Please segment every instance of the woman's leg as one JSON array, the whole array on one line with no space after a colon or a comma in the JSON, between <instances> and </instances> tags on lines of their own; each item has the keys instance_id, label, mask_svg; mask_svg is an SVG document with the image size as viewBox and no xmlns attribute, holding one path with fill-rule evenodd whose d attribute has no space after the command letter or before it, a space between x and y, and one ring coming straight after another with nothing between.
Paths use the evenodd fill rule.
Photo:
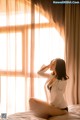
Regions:
<instances>
[{"instance_id":1,"label":"woman's leg","mask_svg":"<svg viewBox=\"0 0 80 120\"><path fill-rule=\"evenodd\" d=\"M61 110L53 106L48 104L48 103L34 98L30 98L29 103L30 104L30 108L34 113L35 115L40 117L47 118L50 116L54 116L66 114L68 112L65 110Z\"/></svg>"},{"instance_id":2,"label":"woman's leg","mask_svg":"<svg viewBox=\"0 0 80 120\"><path fill-rule=\"evenodd\" d=\"M35 115L39 117L46 118L48 118L49 114L46 112L48 111L46 107L47 105L47 103L43 101L33 98L30 98L29 103L30 107L30 111L31 109Z\"/></svg>"}]
</instances>

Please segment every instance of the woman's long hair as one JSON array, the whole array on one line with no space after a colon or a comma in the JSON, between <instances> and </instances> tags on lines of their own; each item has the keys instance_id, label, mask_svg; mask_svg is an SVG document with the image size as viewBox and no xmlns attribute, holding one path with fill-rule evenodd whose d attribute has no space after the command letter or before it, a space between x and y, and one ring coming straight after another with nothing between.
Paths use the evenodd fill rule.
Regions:
<instances>
[{"instance_id":1,"label":"woman's long hair","mask_svg":"<svg viewBox=\"0 0 80 120\"><path fill-rule=\"evenodd\" d=\"M66 73L66 65L64 60L60 58L57 58L56 61L56 66L55 71L56 69L56 75L57 73L56 78L59 80L63 80L61 79L67 80L69 78Z\"/></svg>"}]
</instances>

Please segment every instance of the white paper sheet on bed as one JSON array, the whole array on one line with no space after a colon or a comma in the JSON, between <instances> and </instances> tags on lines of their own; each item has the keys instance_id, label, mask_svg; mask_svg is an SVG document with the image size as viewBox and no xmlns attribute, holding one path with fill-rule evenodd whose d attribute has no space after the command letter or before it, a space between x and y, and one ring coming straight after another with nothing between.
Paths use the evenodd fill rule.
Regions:
<instances>
[{"instance_id":1,"label":"white paper sheet on bed","mask_svg":"<svg viewBox=\"0 0 80 120\"><path fill-rule=\"evenodd\" d=\"M80 120L80 105L72 105L68 107L69 109L69 113L65 115L59 116L55 116L48 119L49 120ZM8 116L8 120L47 120L45 119L34 116L32 112L30 111L26 112L24 112L13 114Z\"/></svg>"}]
</instances>

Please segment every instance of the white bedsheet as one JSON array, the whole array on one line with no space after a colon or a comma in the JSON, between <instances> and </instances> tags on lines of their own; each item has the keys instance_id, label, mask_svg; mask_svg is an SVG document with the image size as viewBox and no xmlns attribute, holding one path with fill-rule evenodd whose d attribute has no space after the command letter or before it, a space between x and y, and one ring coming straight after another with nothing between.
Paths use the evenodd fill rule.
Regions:
<instances>
[{"instance_id":1,"label":"white bedsheet","mask_svg":"<svg viewBox=\"0 0 80 120\"><path fill-rule=\"evenodd\" d=\"M80 120L80 105L73 105L69 106L69 113L65 115L57 116L52 117L47 120L51 120ZM34 116L32 112L30 111L26 112L24 112L13 114L8 116L8 120L46 120L46 119L41 118Z\"/></svg>"},{"instance_id":2,"label":"white bedsheet","mask_svg":"<svg viewBox=\"0 0 80 120\"><path fill-rule=\"evenodd\" d=\"M26 112L25 112L13 114L8 116L8 120L47 120L45 119L34 116L34 114L30 111Z\"/></svg>"}]
</instances>

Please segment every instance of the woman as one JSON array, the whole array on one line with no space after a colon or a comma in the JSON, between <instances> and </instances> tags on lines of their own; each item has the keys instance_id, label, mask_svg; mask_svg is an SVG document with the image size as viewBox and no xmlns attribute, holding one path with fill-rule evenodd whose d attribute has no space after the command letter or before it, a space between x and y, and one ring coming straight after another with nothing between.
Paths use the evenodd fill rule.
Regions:
<instances>
[{"instance_id":1,"label":"woman","mask_svg":"<svg viewBox=\"0 0 80 120\"><path fill-rule=\"evenodd\" d=\"M45 86L47 101L49 102L45 102L34 98L30 98L29 102L30 106L30 108L34 113L35 115L40 117L47 118L51 116L62 115L67 113L68 111L67 103L66 102L64 98L63 94L65 91L66 86L67 82L68 77L69 78L66 73L66 68L65 61L62 59L58 58L56 59L51 61L49 65L45 66L42 66L40 70L38 72L39 75L44 77L48 78L47 83L46 81ZM50 69L51 73L49 73L45 72L49 69Z\"/></svg>"}]
</instances>

